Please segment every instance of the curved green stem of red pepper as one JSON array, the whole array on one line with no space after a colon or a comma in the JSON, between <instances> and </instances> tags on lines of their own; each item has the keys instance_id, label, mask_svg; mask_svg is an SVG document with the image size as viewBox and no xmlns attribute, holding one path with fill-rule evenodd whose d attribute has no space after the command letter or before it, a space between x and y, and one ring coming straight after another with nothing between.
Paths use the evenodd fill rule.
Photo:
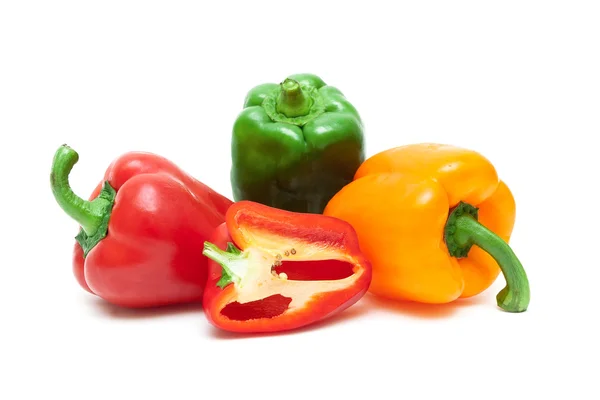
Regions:
<instances>
[{"instance_id":1,"label":"curved green stem of red pepper","mask_svg":"<svg viewBox=\"0 0 600 400\"><path fill-rule=\"evenodd\" d=\"M445 240L450 254L454 257L466 257L472 246L476 245L493 257L498 264L506 280L506 285L497 295L497 305L508 312L525 312L530 302L530 290L527 275L521 263L511 248L504 240L482 224L477 221L477 209L469 204L461 202L451 213L446 224L445 233Z\"/></svg>"},{"instance_id":2,"label":"curved green stem of red pepper","mask_svg":"<svg viewBox=\"0 0 600 400\"><path fill-rule=\"evenodd\" d=\"M78 153L67 145L62 145L56 152L53 160L50 178L51 188L56 201L65 213L78 222L82 230L77 238L83 249L85 256L97 242L106 236L109 217L114 203L115 191L109 184L105 182L99 196L91 201L84 200L75 194L69 185L69 174L79 158Z\"/></svg>"}]
</instances>

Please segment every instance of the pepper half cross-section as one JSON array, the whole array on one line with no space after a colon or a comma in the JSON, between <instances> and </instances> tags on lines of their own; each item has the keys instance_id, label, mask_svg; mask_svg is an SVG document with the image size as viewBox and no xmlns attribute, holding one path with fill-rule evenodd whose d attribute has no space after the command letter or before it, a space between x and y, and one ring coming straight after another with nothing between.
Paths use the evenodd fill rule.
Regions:
<instances>
[{"instance_id":1,"label":"pepper half cross-section","mask_svg":"<svg viewBox=\"0 0 600 400\"><path fill-rule=\"evenodd\" d=\"M205 243L203 254L210 258L207 285L205 290L203 303L208 320L218 328L236 332L270 332L294 329L316 322L346 309L357 302L367 292L371 279L371 265L360 251L355 231L348 223L334 218L316 214L297 213L273 208L251 201L239 201L229 208L225 222L215 232L211 241Z\"/></svg>"}]
</instances>

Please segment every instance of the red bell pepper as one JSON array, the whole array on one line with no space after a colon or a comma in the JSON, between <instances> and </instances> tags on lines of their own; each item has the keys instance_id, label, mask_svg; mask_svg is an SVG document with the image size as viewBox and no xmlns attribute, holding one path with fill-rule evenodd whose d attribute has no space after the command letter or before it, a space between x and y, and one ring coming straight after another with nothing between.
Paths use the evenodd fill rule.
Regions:
<instances>
[{"instance_id":1,"label":"red bell pepper","mask_svg":"<svg viewBox=\"0 0 600 400\"><path fill-rule=\"evenodd\" d=\"M247 201L239 201L227 210L226 221L215 232L210 242L205 242L204 253L209 259L207 284L204 295L203 306L208 319L215 327L234 332L273 332L293 329L313 323L340 312L357 302L367 292L371 279L371 264L360 252L357 236L353 228L347 223L338 219L321 215L290 212Z\"/></svg>"},{"instance_id":2,"label":"red bell pepper","mask_svg":"<svg viewBox=\"0 0 600 400\"><path fill-rule=\"evenodd\" d=\"M83 288L113 304L138 308L201 301L206 281L207 261L202 254L202 244L224 220L226 211L232 202L185 173L167 159L150 153L130 152L116 159L107 169L104 178L87 201L77 196L69 185L69 173L78 159L78 153L64 144L57 151L52 164L51 185L54 196L61 208L81 226L73 256L74 275Z\"/></svg>"}]
</instances>

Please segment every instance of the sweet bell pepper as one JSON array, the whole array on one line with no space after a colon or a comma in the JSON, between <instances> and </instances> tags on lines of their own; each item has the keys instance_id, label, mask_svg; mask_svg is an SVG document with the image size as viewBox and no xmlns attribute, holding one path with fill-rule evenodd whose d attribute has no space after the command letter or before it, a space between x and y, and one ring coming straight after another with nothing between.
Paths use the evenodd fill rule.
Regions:
<instances>
[{"instance_id":1,"label":"sweet bell pepper","mask_svg":"<svg viewBox=\"0 0 600 400\"><path fill-rule=\"evenodd\" d=\"M327 85L317 76L310 74L291 75L280 84L268 83L257 86L247 94L243 109L233 126L231 150L232 157L231 180L234 200L249 200L285 210L300 212L321 213L327 203L334 194L351 181L357 169L364 160L363 128L360 116L355 108L337 88Z\"/></svg>"},{"instance_id":2,"label":"sweet bell pepper","mask_svg":"<svg viewBox=\"0 0 600 400\"><path fill-rule=\"evenodd\" d=\"M530 299L529 283L522 265L508 244L515 220L515 201L507 185L498 178L497 171L489 161L477 152L448 145L432 144L417 144L394 148L374 155L364 162L355 175L355 180L339 192L328 204L324 213L347 221L356 229L361 248L373 265L373 281L370 289L372 293L389 298L409 300L426 303L445 303L478 294L490 286L502 270L507 285L497 296L498 305L508 312L521 312L527 309Z\"/></svg>"},{"instance_id":3,"label":"sweet bell pepper","mask_svg":"<svg viewBox=\"0 0 600 400\"><path fill-rule=\"evenodd\" d=\"M214 326L228 331L254 333L290 330L310 324L338 313L354 304L367 292L371 277L371 265L360 251L355 231L345 222L327 216L301 214L273 208L251 201L240 201L231 206L226 215L226 222L218 228L210 241L205 243L204 254L210 259L207 284L204 295L203 305L207 318Z\"/></svg>"},{"instance_id":4,"label":"sweet bell pepper","mask_svg":"<svg viewBox=\"0 0 600 400\"><path fill-rule=\"evenodd\" d=\"M76 279L84 289L113 304L129 307L147 307L201 301L206 281L207 261L202 254L202 244L219 225L224 222L225 212L232 202L182 171L167 159L150 153L132 152L117 158L107 169L103 180L96 188L88 201L76 196L69 184L69 174L79 157L73 149L63 144L55 153L50 179L53 194L60 207L81 226L74 249L73 266Z\"/></svg>"}]
</instances>

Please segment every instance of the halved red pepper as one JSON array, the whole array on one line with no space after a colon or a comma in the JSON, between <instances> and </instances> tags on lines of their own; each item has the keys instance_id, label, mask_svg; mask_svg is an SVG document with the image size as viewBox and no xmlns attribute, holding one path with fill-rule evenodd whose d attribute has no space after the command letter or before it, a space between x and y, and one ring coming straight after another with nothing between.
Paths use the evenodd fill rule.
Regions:
<instances>
[{"instance_id":1,"label":"halved red pepper","mask_svg":"<svg viewBox=\"0 0 600 400\"><path fill-rule=\"evenodd\" d=\"M73 268L76 279L83 288L113 304L129 307L149 307L201 301L206 283L207 261L202 254L202 244L225 219L225 212L233 202L187 174L170 161L158 155L141 152L129 152L114 160L107 169L105 175L88 200L78 197L69 186L69 173L78 159L78 153L64 144L56 152L52 166L51 187L56 200L63 210L81 225L73 253Z\"/></svg>"},{"instance_id":2,"label":"halved red pepper","mask_svg":"<svg viewBox=\"0 0 600 400\"><path fill-rule=\"evenodd\" d=\"M351 225L338 219L321 215L290 212L249 201L241 201L234 204L228 209L225 222L217 228L210 242L205 242L203 254L209 258L207 286L204 293L203 306L208 319L215 327L234 332L271 332L295 329L318 321L340 312L355 304L367 291L371 281L371 264L360 251L357 236Z\"/></svg>"}]
</instances>

